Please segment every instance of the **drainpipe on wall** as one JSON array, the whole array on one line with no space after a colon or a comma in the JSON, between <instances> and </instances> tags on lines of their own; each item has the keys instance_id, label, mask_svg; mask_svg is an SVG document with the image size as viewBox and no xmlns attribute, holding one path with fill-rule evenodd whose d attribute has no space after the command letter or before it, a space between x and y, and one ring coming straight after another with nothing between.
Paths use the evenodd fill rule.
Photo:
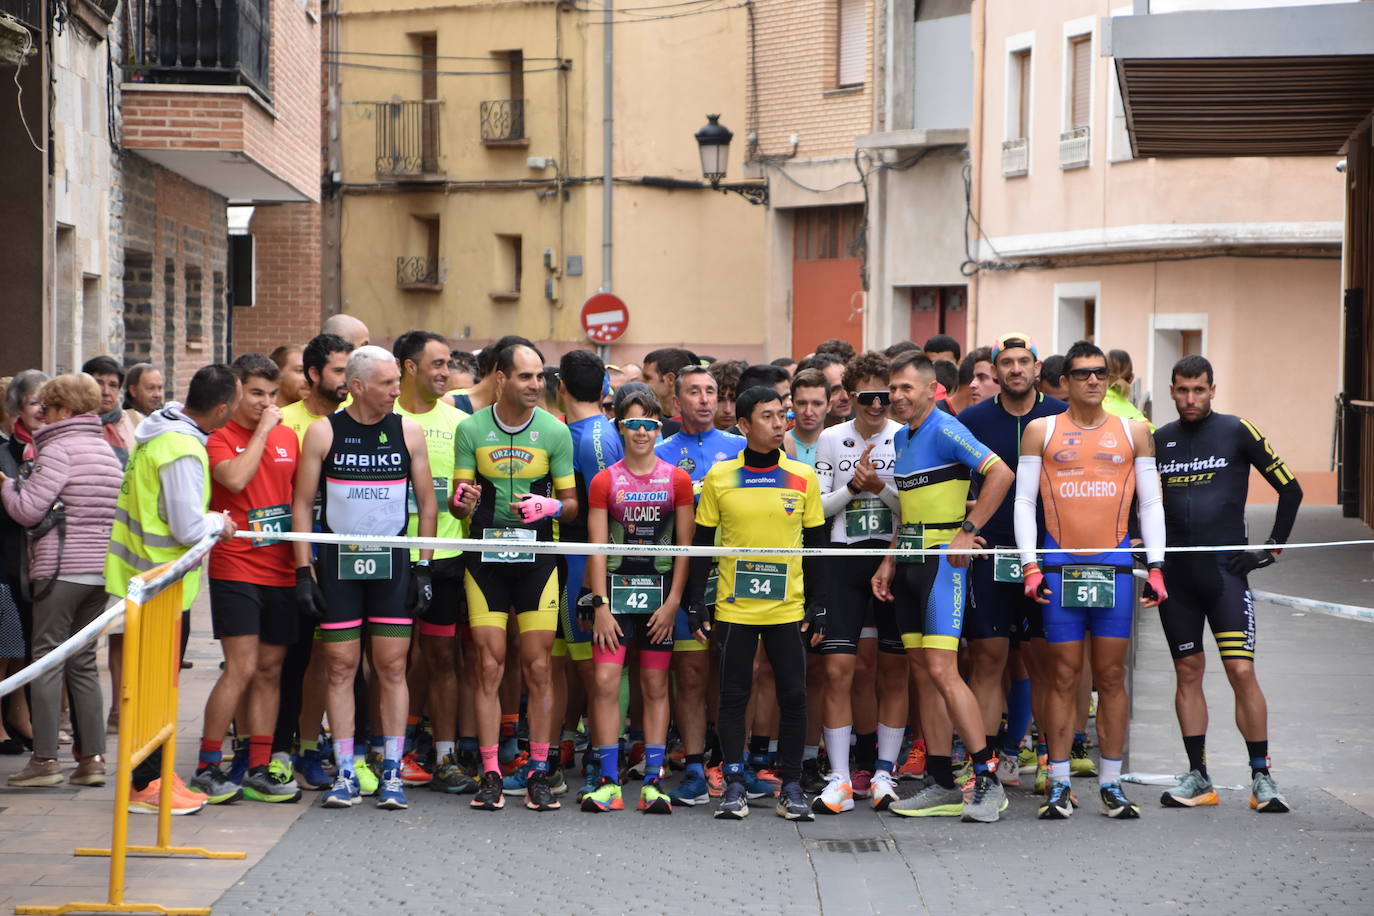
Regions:
<instances>
[{"instance_id":1,"label":"drainpipe on wall","mask_svg":"<svg viewBox=\"0 0 1374 916\"><path fill-rule=\"evenodd\" d=\"M970 132L969 154L971 171L969 207L974 217L972 230L980 236L977 220L980 214L981 190L981 156L983 139L984 85L986 30L986 7L988 0L973 0L971 36L973 63L973 108ZM968 331L967 350L977 347L979 307L979 277L976 269L969 278L968 291ZM974 256L977 257L977 246L979 239L974 237Z\"/></svg>"}]
</instances>

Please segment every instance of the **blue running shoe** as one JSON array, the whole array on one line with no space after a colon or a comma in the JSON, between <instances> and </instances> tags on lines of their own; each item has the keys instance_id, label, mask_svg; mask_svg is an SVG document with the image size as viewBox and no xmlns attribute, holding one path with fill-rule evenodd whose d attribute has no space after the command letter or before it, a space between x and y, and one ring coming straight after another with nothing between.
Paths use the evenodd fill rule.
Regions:
<instances>
[{"instance_id":1,"label":"blue running shoe","mask_svg":"<svg viewBox=\"0 0 1374 916\"><path fill-rule=\"evenodd\" d=\"M714 814L715 819L736 820L742 820L748 816L749 812L747 790L744 781L736 778L727 782L723 796Z\"/></svg>"},{"instance_id":2,"label":"blue running shoe","mask_svg":"<svg viewBox=\"0 0 1374 916\"><path fill-rule=\"evenodd\" d=\"M293 769L296 780L301 788L313 791L327 789L332 785L333 780L324 768L322 760L317 750L308 750L293 758Z\"/></svg>"},{"instance_id":3,"label":"blue running shoe","mask_svg":"<svg viewBox=\"0 0 1374 916\"><path fill-rule=\"evenodd\" d=\"M759 778L752 769L746 769L744 775L744 781L747 797L751 800L763 798L773 798L777 791L773 785Z\"/></svg>"},{"instance_id":4,"label":"blue running shoe","mask_svg":"<svg viewBox=\"0 0 1374 916\"><path fill-rule=\"evenodd\" d=\"M688 770L679 786L669 793L670 800L675 804L692 806L710 803L709 786L704 776L694 774Z\"/></svg>"},{"instance_id":5,"label":"blue running shoe","mask_svg":"<svg viewBox=\"0 0 1374 916\"><path fill-rule=\"evenodd\" d=\"M331 808L347 808L360 804L361 798L358 781L356 775L350 775L341 772L336 778L331 789L322 798L321 806Z\"/></svg>"},{"instance_id":6,"label":"blue running shoe","mask_svg":"<svg viewBox=\"0 0 1374 916\"><path fill-rule=\"evenodd\" d=\"M408 808L408 801L403 790L403 780L400 773L398 762L393 760L384 760L376 808L388 810L402 810Z\"/></svg>"},{"instance_id":7,"label":"blue running shoe","mask_svg":"<svg viewBox=\"0 0 1374 916\"><path fill-rule=\"evenodd\" d=\"M576 796L579 804L589 795L593 793L599 788L601 779L600 768L595 764L587 764L584 768L584 783L578 790Z\"/></svg>"},{"instance_id":8,"label":"blue running shoe","mask_svg":"<svg viewBox=\"0 0 1374 916\"><path fill-rule=\"evenodd\" d=\"M505 777L502 784L503 794L515 796L523 796L527 794L527 787L530 771L528 767L521 767L509 776Z\"/></svg>"}]
</instances>

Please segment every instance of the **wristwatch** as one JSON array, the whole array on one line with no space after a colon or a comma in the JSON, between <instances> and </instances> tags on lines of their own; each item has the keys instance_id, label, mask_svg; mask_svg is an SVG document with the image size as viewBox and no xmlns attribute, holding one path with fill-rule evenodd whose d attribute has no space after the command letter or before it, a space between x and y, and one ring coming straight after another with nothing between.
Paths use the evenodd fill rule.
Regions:
<instances>
[{"instance_id":1,"label":"wristwatch","mask_svg":"<svg viewBox=\"0 0 1374 916\"><path fill-rule=\"evenodd\" d=\"M972 535L976 535L980 532L980 528L972 523L972 522L966 519L962 523L960 527L961 532Z\"/></svg>"},{"instance_id":2,"label":"wristwatch","mask_svg":"<svg viewBox=\"0 0 1374 916\"><path fill-rule=\"evenodd\" d=\"M607 605L609 602L605 597L595 593L591 598L591 604L593 608L598 608Z\"/></svg>"}]
</instances>

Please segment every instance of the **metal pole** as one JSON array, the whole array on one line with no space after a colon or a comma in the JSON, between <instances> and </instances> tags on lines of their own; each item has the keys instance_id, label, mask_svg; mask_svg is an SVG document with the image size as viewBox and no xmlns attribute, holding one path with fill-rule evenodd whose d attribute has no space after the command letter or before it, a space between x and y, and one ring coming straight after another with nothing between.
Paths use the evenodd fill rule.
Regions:
<instances>
[{"instance_id":1,"label":"metal pole","mask_svg":"<svg viewBox=\"0 0 1374 916\"><path fill-rule=\"evenodd\" d=\"M614 0L606 0L603 47L603 192L602 197L603 213L602 276L601 292L613 291L613 164L614 112L613 85L614 77L613 26Z\"/></svg>"}]
</instances>

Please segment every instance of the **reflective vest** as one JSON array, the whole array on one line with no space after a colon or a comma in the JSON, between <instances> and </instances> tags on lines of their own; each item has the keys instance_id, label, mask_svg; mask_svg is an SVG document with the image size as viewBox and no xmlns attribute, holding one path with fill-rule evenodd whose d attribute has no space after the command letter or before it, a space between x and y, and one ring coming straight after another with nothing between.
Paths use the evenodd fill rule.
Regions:
<instances>
[{"instance_id":1,"label":"reflective vest","mask_svg":"<svg viewBox=\"0 0 1374 916\"><path fill-rule=\"evenodd\" d=\"M120 492L104 571L107 592L126 598L130 578L180 557L189 549L172 535L161 505L161 468L183 457L194 457L201 463L203 484L199 505L202 512L208 510L211 488L207 454L203 445L192 434L169 431L137 445L129 458ZM183 578L182 610L189 609L199 590L201 572L198 566ZM189 498L193 494L168 494L169 498Z\"/></svg>"}]
</instances>

